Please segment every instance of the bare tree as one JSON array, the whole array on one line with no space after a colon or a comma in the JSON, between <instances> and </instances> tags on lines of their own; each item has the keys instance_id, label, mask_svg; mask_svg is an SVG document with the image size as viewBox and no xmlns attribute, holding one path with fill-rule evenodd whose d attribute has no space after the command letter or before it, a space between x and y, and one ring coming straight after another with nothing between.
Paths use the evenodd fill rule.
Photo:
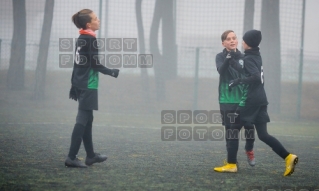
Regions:
<instances>
[{"instance_id":1,"label":"bare tree","mask_svg":"<svg viewBox=\"0 0 319 191\"><path fill-rule=\"evenodd\" d=\"M173 12L173 2L175 1L169 0L156 0L154 13L150 33L150 50L153 55L154 67L156 86L157 100L165 100L165 86L166 80L176 77L177 69L177 60L176 56L177 54L175 40L175 32ZM160 22L162 19L162 55L160 52L158 41L158 37Z\"/></svg>"},{"instance_id":2,"label":"bare tree","mask_svg":"<svg viewBox=\"0 0 319 191\"><path fill-rule=\"evenodd\" d=\"M25 0L12 0L13 6L13 17L14 27L11 48L10 63L7 75L7 88L12 89L20 89L24 88L25 74L25 69L26 35L26 11Z\"/></svg>"},{"instance_id":3,"label":"bare tree","mask_svg":"<svg viewBox=\"0 0 319 191\"><path fill-rule=\"evenodd\" d=\"M279 10L279 0L263 0L262 3L261 28L263 39L261 45L261 51L263 58L263 65L265 73L265 87L268 99L270 104L269 106L269 110L274 113L280 113L280 108L281 86L281 62L280 39L280 33Z\"/></svg>"},{"instance_id":4,"label":"bare tree","mask_svg":"<svg viewBox=\"0 0 319 191\"><path fill-rule=\"evenodd\" d=\"M35 88L33 96L33 99L44 99L45 86L46 74L47 60L49 48L52 23L53 17L54 4L54 0L46 0L45 7L43 24L42 28L42 32L40 41L38 58L37 61L37 65L35 75Z\"/></svg>"}]
</instances>

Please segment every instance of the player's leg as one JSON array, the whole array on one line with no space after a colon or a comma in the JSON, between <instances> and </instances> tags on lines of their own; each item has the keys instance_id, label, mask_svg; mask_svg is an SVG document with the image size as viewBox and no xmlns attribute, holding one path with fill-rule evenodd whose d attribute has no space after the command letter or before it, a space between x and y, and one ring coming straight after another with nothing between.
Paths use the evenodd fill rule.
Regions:
<instances>
[{"instance_id":1,"label":"player's leg","mask_svg":"<svg viewBox=\"0 0 319 191\"><path fill-rule=\"evenodd\" d=\"M87 157L93 158L95 156L93 146L92 135L92 131L93 115L93 111L91 110L90 116L88 121L85 127L85 129L83 135L83 141L84 147L86 151Z\"/></svg>"},{"instance_id":2,"label":"player's leg","mask_svg":"<svg viewBox=\"0 0 319 191\"><path fill-rule=\"evenodd\" d=\"M92 111L88 122L85 129L83 136L83 141L85 149L87 154L85 162L85 164L89 166L95 163L97 163L105 161L107 158L107 156L106 155L102 155L98 153L94 153L92 137L92 126L94 117L93 116L93 111Z\"/></svg>"},{"instance_id":3,"label":"player's leg","mask_svg":"<svg viewBox=\"0 0 319 191\"><path fill-rule=\"evenodd\" d=\"M237 124L233 124L230 129L226 132L226 139L228 139L228 149L227 162L232 164L236 164L237 162L237 155L239 144L240 133L241 125Z\"/></svg>"},{"instance_id":4,"label":"player's leg","mask_svg":"<svg viewBox=\"0 0 319 191\"><path fill-rule=\"evenodd\" d=\"M272 148L273 151L278 155L285 160L286 164L286 169L284 173L284 176L288 176L292 174L294 171L295 165L296 165L298 161L298 157L288 152L278 140L272 136L268 134L267 129L267 123L262 123L258 124L255 124L257 132L259 139L265 143Z\"/></svg>"},{"instance_id":5,"label":"player's leg","mask_svg":"<svg viewBox=\"0 0 319 191\"><path fill-rule=\"evenodd\" d=\"M213 169L217 172L237 172L237 156L239 141L239 133L241 126L239 125L231 125L229 129L225 132L227 143L227 161L224 165L224 166L216 167Z\"/></svg>"},{"instance_id":6,"label":"player's leg","mask_svg":"<svg viewBox=\"0 0 319 191\"><path fill-rule=\"evenodd\" d=\"M230 150L229 151L230 147L230 146L228 142L229 142L229 140L226 135L225 139L226 143L226 148L227 154ZM232 125L229 124L225 125L225 132L229 132L227 131L232 127L230 126ZM237 167L238 169L238 161L236 161ZM228 156L226 160L225 158L226 163L228 160Z\"/></svg>"},{"instance_id":7,"label":"player's leg","mask_svg":"<svg viewBox=\"0 0 319 191\"><path fill-rule=\"evenodd\" d=\"M230 124L228 118L227 118L224 116L228 114L224 112L228 111L227 110L227 106L229 105L225 104L220 104L220 112L222 121L222 125L225 127L225 131L226 133L229 128L230 130ZM227 139L225 139L226 145L226 151L228 147Z\"/></svg>"},{"instance_id":8,"label":"player's leg","mask_svg":"<svg viewBox=\"0 0 319 191\"><path fill-rule=\"evenodd\" d=\"M245 139L246 139L245 149L247 157L247 160L250 166L255 166L255 158L253 149L255 140L255 129L253 124L248 124L244 126Z\"/></svg>"},{"instance_id":9,"label":"player's leg","mask_svg":"<svg viewBox=\"0 0 319 191\"><path fill-rule=\"evenodd\" d=\"M235 112L233 106L234 108L234 105L228 104L229 105L224 104L223 107L224 105L223 111L221 111L221 113L223 117L223 124L225 127L225 134L230 131L232 125L238 124L238 121L232 121L237 119L233 117L232 116L234 112ZM229 142L230 139L226 136L225 135L226 147L227 152L228 152L230 147ZM229 159L225 160L228 161L228 160Z\"/></svg>"},{"instance_id":10,"label":"player's leg","mask_svg":"<svg viewBox=\"0 0 319 191\"><path fill-rule=\"evenodd\" d=\"M90 116L90 110L83 110L79 109L78 112L76 119L76 123L73 130L71 138L71 143L69 151L68 157L65 162L65 165L71 167L87 167L76 158L76 154L77 155L81 145L82 139L85 129L85 127L89 120Z\"/></svg>"},{"instance_id":11,"label":"player's leg","mask_svg":"<svg viewBox=\"0 0 319 191\"><path fill-rule=\"evenodd\" d=\"M229 143L229 140L226 136L225 138L226 146L226 150L228 153L229 146L228 141ZM226 125L225 126L225 132L226 132L230 129L230 125L228 124Z\"/></svg>"}]
</instances>

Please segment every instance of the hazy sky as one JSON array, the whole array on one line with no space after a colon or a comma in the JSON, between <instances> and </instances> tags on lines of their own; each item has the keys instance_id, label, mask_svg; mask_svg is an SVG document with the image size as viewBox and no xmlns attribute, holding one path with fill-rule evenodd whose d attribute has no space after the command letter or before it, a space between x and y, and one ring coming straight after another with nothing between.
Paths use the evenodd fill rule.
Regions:
<instances>
[{"instance_id":1,"label":"hazy sky","mask_svg":"<svg viewBox=\"0 0 319 191\"><path fill-rule=\"evenodd\" d=\"M305 41L304 43L305 47L305 51L314 51L319 53L319 50L316 51L317 48L316 45L319 44L319 35L313 35L319 33L319 23L317 20L319 17L319 0L306 0L306 7L305 30L305 36L304 34ZM68 16L74 12L82 7L98 7L98 1L94 1L90 2L82 1L80 7L75 6L72 7L68 6L64 6L69 3L62 1L57 1L55 6L59 10L68 12ZM8 11L11 18L11 9L10 9L12 5L10 1L6 0L0 2L0 8L2 12L1 17L6 17L3 21L7 27L12 28L12 18L8 19ZM70 31L77 35L76 31L68 19L67 18L68 24L65 23L60 19L54 21L55 27L52 33L53 36L55 32L54 30L60 26L64 28L58 30L59 35L61 35L61 32L66 30L65 27L69 27L68 33L70 37ZM152 8L148 11L143 10L145 15L144 21L146 25L151 22L152 14L147 12L152 12ZM128 6L123 6L122 3L118 3L118 6L115 7L116 11L114 12L120 12L124 10L127 12L132 11L132 15L134 13L134 9L131 10L125 9ZM136 23L135 20L131 21L125 20L125 23L117 23L119 27L123 26L130 24L132 25ZM143 6L153 7L154 1L143 1ZM199 7L205 10L208 8L214 9L214 7L205 7L207 4L210 5L209 1L202 4L197 4L198 6L205 5L204 7ZM109 18L110 25L112 21L120 22L115 18L119 18L123 20L123 16L121 15L114 18ZM33 6L34 12L37 13L40 9L40 7L42 11L42 6ZM188 12L185 17L189 16L193 17L195 16ZM4 39L7 38L7 35L0 35L0 37ZM202 18L207 19L215 18L207 16ZM203 29L195 32L206 31L212 31L210 30L205 30ZM183 5L183 1L179 1L178 5ZM105 24L102 20L102 29ZM41 21L43 15L40 15L39 17ZM118 31L126 31L124 27L124 30L115 30ZM218 17L219 20L224 17ZM238 32L243 31L238 29L237 28ZM127 36L125 33L121 36ZM184 11L183 7L179 8ZM196 18L192 19L197 22ZM37 30L41 30L40 26ZM207 11L201 11L203 12L207 13ZM223 27L221 31L225 30ZM56 24L57 21L60 24ZM35 2L34 0L30 2ZM186 2L191 2L190 0ZM0 32L0 34L5 31ZM59 5L62 3L60 7ZM8 6L10 7L8 10ZM72 8L74 7L74 11ZM187 6L185 9L187 10ZM9 22L5 21L9 20ZM122 1L126 2L125 0ZM127 1L130 2L130 0ZM34 15L31 16L34 17Z\"/></svg>"},{"instance_id":2,"label":"hazy sky","mask_svg":"<svg viewBox=\"0 0 319 191\"><path fill-rule=\"evenodd\" d=\"M304 50L307 51L311 52L315 52L319 54L318 46L319 42L319 34L318 36L319 30L319 21L318 23L319 14L318 9L319 11L319 0L306 0L306 6L305 25L304 42Z\"/></svg>"},{"instance_id":3,"label":"hazy sky","mask_svg":"<svg viewBox=\"0 0 319 191\"><path fill-rule=\"evenodd\" d=\"M206 45L215 48L219 51L222 47L219 38L220 34L226 29L234 29L240 38L243 32L243 17L244 1L228 0L177 0L178 11L177 18L177 42L179 46L184 45L193 47ZM101 17L101 30L102 38L106 31L105 26L108 26L107 37L130 38L137 38L137 33L135 11L134 7L135 5L134 0L109 0L108 6L112 8L108 12L108 18L107 20L104 12ZM55 0L55 13L51 33L52 45L50 50L56 54L49 54L51 60L58 60L58 48L57 43L59 38L77 38L78 32L70 18L72 14L83 8L90 8L98 12L99 10L99 0L86 1L84 0L78 0L76 4L71 3L76 0L69 1ZM300 3L303 0L280 0L285 6L283 12L285 18L283 22L292 21L291 23L283 23L281 39L283 55L292 48L299 50L300 35L298 28L300 28ZM26 58L31 68L35 66L37 55L38 47L33 45L38 44L42 27L44 3L39 4L37 0L28 0L26 5L28 10L27 19L27 37L28 41L27 54ZM319 0L306 0L305 30L304 37L304 48L305 54L319 55L319 50L316 45L319 44L319 23L317 20L319 17ZM2 39L1 58L9 60L9 45L11 42L13 26L12 5L12 0L0 0L0 19L5 27L0 32L0 38ZM146 41L146 45L148 46L149 37L155 2L155 0L145 0L142 5L143 22ZM256 0L256 4L255 17L257 29L259 29L260 21L261 0ZM159 36L159 43L161 40L161 33ZM294 22L295 17L299 20Z\"/></svg>"}]
</instances>

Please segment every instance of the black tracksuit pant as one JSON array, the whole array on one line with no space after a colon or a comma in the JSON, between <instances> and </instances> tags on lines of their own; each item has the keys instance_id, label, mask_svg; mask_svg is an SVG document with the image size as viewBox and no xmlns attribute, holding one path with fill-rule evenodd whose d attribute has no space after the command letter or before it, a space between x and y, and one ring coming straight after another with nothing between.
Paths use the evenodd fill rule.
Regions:
<instances>
[{"instance_id":1,"label":"black tracksuit pant","mask_svg":"<svg viewBox=\"0 0 319 191\"><path fill-rule=\"evenodd\" d=\"M69 152L68 157L69 157L73 160L75 159L77 155L81 145L82 139L87 155L87 157L92 158L95 156L93 147L92 134L93 113L93 110L83 110L79 109L78 112L76 119L76 123L73 130L71 138L71 143Z\"/></svg>"},{"instance_id":2,"label":"black tracksuit pant","mask_svg":"<svg viewBox=\"0 0 319 191\"><path fill-rule=\"evenodd\" d=\"M245 147L245 151L252 151L254 146L255 137L254 136L255 128L254 130L254 125L247 125L243 126L239 126L235 128L238 129L240 131L241 128L244 127L245 138L246 142ZM226 148L228 152L231 152L232 148L232 147L229 142L232 141L230 136L226 136L226 144ZM225 127L226 135L227 135L227 131L228 133L231 128L231 125L225 125ZM231 160L233 159L228 158L227 161Z\"/></svg>"},{"instance_id":3,"label":"black tracksuit pant","mask_svg":"<svg viewBox=\"0 0 319 191\"><path fill-rule=\"evenodd\" d=\"M268 134L267 129L267 123L258 123L260 124L255 124L255 128L257 132L258 136L258 138L272 148L273 151L282 158L285 159L289 154L289 153L276 138ZM228 139L228 149L227 147L228 155L227 157L228 163L236 164L237 160L237 155L239 142L240 134L239 136L240 129L243 125L231 125L230 131L226 132L226 135Z\"/></svg>"}]
</instances>

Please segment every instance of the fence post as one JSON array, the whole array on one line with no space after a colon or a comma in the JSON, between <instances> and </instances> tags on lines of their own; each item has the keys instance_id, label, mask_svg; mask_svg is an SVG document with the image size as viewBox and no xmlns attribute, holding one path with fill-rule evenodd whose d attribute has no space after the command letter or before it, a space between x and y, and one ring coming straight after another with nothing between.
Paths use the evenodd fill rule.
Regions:
<instances>
[{"instance_id":1,"label":"fence post","mask_svg":"<svg viewBox=\"0 0 319 191\"><path fill-rule=\"evenodd\" d=\"M99 0L99 19L102 20L102 0ZM100 30L98 32L98 38L101 38L101 27Z\"/></svg>"},{"instance_id":2,"label":"fence post","mask_svg":"<svg viewBox=\"0 0 319 191\"><path fill-rule=\"evenodd\" d=\"M0 69L1 67L1 47L2 39L0 39Z\"/></svg>"},{"instance_id":3,"label":"fence post","mask_svg":"<svg viewBox=\"0 0 319 191\"><path fill-rule=\"evenodd\" d=\"M198 47L196 47L196 51L195 70L194 85L194 94L193 99L194 97L193 104L193 111L197 109L198 95L198 81L199 65L199 58L200 48Z\"/></svg>"}]
</instances>

